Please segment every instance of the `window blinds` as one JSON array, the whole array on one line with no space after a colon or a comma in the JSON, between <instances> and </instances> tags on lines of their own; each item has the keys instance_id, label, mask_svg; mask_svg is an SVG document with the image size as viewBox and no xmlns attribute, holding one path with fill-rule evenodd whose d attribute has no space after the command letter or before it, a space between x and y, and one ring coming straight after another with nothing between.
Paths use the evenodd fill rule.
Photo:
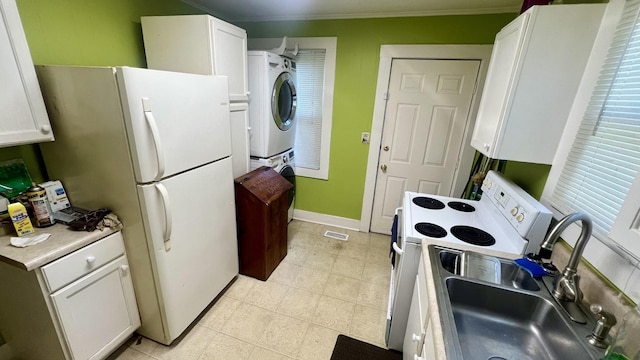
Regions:
<instances>
[{"instance_id":1,"label":"window blinds","mask_svg":"<svg viewBox=\"0 0 640 360\"><path fill-rule=\"evenodd\" d=\"M324 71L326 50L305 50L300 51L296 56L297 74L296 88L297 92L297 107L295 116L297 125L295 144L295 167L302 167L316 170L320 168L321 137L322 129L322 115L324 84Z\"/></svg>"},{"instance_id":2,"label":"window blinds","mask_svg":"<svg viewBox=\"0 0 640 360\"><path fill-rule=\"evenodd\" d=\"M575 211L582 211L591 215L596 229L596 233L607 234L611 229L640 166L640 28L638 24L638 13L640 6L640 0L628 0L626 4L597 83L550 203L565 215Z\"/></svg>"}]
</instances>

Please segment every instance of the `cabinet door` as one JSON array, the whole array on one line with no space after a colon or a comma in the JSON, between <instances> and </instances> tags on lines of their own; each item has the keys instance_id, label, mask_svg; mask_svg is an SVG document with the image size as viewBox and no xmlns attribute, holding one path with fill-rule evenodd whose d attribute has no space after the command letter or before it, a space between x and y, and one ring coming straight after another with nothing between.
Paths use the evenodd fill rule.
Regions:
<instances>
[{"instance_id":1,"label":"cabinet door","mask_svg":"<svg viewBox=\"0 0 640 360\"><path fill-rule=\"evenodd\" d=\"M496 150L498 148L503 129L503 123L508 112L515 79L514 79L522 47L529 15L525 13L505 27L497 34L491 58L474 130L471 145L490 158L495 158Z\"/></svg>"},{"instance_id":2,"label":"cabinet door","mask_svg":"<svg viewBox=\"0 0 640 360\"><path fill-rule=\"evenodd\" d=\"M432 324L429 320L426 325L426 329L425 333L424 342L422 350L422 357L421 355L422 360L434 360L436 359L434 343L433 342L433 328Z\"/></svg>"},{"instance_id":3,"label":"cabinet door","mask_svg":"<svg viewBox=\"0 0 640 360\"><path fill-rule=\"evenodd\" d=\"M403 346L403 360L414 360L414 356L420 356L422 351L421 347L424 334L422 327L423 322L420 315L420 300L419 298L420 292L418 284L420 280L418 276L416 276L413 293L405 335Z\"/></svg>"},{"instance_id":4,"label":"cabinet door","mask_svg":"<svg viewBox=\"0 0 640 360\"><path fill-rule=\"evenodd\" d=\"M131 279L127 261L125 255L117 259L51 295L54 304L57 311L59 320L73 359L84 359L103 358L118 346L140 326L140 322Z\"/></svg>"},{"instance_id":5,"label":"cabinet door","mask_svg":"<svg viewBox=\"0 0 640 360\"><path fill-rule=\"evenodd\" d=\"M247 35L245 30L215 18L211 18L211 27L212 31L214 71L214 75L221 75L228 76L229 82L229 97L230 101L248 101L247 57Z\"/></svg>"},{"instance_id":6,"label":"cabinet door","mask_svg":"<svg viewBox=\"0 0 640 360\"><path fill-rule=\"evenodd\" d=\"M29 50L16 5L14 0L0 0L0 82L3 94L0 98L0 147L54 140L53 134L46 111Z\"/></svg>"},{"instance_id":7,"label":"cabinet door","mask_svg":"<svg viewBox=\"0 0 640 360\"><path fill-rule=\"evenodd\" d=\"M232 159L233 177L236 178L249 172L250 153L249 152L249 130L249 115L248 104L244 103L232 103L230 106L231 138L232 148Z\"/></svg>"}]
</instances>

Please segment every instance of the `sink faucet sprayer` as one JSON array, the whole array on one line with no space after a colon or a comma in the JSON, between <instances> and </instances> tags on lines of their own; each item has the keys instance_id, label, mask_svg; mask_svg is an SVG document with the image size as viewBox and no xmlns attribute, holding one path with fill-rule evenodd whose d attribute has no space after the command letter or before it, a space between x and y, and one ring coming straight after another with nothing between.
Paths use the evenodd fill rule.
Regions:
<instances>
[{"instance_id":1,"label":"sink faucet sprayer","mask_svg":"<svg viewBox=\"0 0 640 360\"><path fill-rule=\"evenodd\" d=\"M591 235L592 229L592 223L590 218L587 214L578 212L568 215L561 219L547 235L542 244L539 254L541 258L550 258L553 247L562 232L571 224L580 220L582 223L582 229L579 238L574 247L569 260L562 274L556 279L552 295L557 299L561 301L579 302L582 298L582 293L579 287L579 277L577 270L583 251Z\"/></svg>"}]
</instances>

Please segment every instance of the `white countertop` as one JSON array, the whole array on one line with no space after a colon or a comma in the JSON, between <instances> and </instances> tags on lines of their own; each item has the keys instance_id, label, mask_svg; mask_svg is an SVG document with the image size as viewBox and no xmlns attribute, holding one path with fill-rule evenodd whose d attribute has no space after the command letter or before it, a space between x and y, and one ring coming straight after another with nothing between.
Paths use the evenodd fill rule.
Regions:
<instances>
[{"instance_id":1,"label":"white countertop","mask_svg":"<svg viewBox=\"0 0 640 360\"><path fill-rule=\"evenodd\" d=\"M0 236L0 261L28 271L33 270L64 256L72 252L107 236L120 230L106 227L102 230L96 230L92 232L70 230L66 225L60 224L54 224L53 226L42 228L35 228L36 232L30 236L46 233L51 234L49 238L41 243L23 248L14 247L10 243L10 237L17 236L15 233L7 235Z\"/></svg>"},{"instance_id":2,"label":"white countertop","mask_svg":"<svg viewBox=\"0 0 640 360\"><path fill-rule=\"evenodd\" d=\"M428 245L436 245L452 249L467 250L492 256L509 259L516 259L522 257L522 255L507 253L480 248L476 246L470 246L459 244L454 244L450 242L427 239L422 239L422 255L426 279L427 298L429 309L430 322L432 327L433 342L437 359L447 360L444 343L445 339L443 334L435 286L428 249Z\"/></svg>"}]
</instances>

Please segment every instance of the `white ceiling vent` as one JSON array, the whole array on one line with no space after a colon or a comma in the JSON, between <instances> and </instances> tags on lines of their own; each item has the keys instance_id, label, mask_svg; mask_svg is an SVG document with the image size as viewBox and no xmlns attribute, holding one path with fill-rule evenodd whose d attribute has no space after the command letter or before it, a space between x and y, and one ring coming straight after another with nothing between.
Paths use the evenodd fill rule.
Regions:
<instances>
[{"instance_id":1,"label":"white ceiling vent","mask_svg":"<svg viewBox=\"0 0 640 360\"><path fill-rule=\"evenodd\" d=\"M339 240L346 241L348 240L349 235L347 234L337 232L333 231L326 230L324 234L325 237L327 237Z\"/></svg>"}]
</instances>

